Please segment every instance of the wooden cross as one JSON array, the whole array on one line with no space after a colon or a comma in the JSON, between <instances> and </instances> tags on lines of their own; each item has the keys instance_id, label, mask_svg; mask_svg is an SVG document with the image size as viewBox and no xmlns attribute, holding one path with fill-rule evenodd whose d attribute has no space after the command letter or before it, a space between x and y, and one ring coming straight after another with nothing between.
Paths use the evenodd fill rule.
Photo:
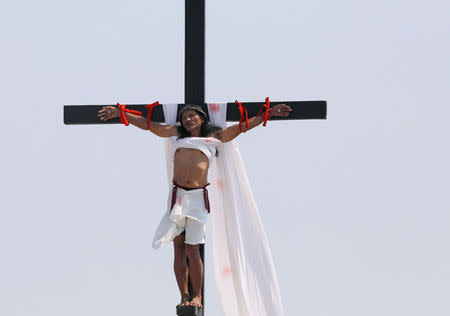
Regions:
<instances>
[{"instance_id":1,"label":"wooden cross","mask_svg":"<svg viewBox=\"0 0 450 316\"><path fill-rule=\"evenodd\" d=\"M185 0L185 93L184 104L178 104L178 111L186 104L194 104L202 106L205 112L208 113L207 106L204 99L205 97L205 0ZM79 124L116 124L120 123L119 118L109 120L105 122L99 120L97 113L104 105L64 105L64 123L68 125ZM326 101L272 101L272 103L283 103L289 105L292 111L288 117L273 117L272 120L324 119L326 119ZM203 309L192 306L183 306L177 308L177 315L182 316L204 316ZM240 117L240 113L237 105L233 102L227 104L227 121L239 121ZM256 115L261 108L262 102L242 102L242 105L247 109L249 118ZM151 121L161 122L165 122L162 107L157 107L152 110ZM127 108L140 111L146 116L145 104L127 105ZM204 246L201 244L200 250L202 259L204 263ZM204 299L204 286L201 293ZM192 288L190 285L190 292L192 295Z\"/></svg>"}]
</instances>

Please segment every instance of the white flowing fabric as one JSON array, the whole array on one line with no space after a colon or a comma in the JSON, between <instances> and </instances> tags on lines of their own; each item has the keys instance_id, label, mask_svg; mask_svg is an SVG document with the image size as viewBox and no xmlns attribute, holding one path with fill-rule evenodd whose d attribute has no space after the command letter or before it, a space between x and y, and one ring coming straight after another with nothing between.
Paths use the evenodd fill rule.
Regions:
<instances>
[{"instance_id":1,"label":"white flowing fabric","mask_svg":"<svg viewBox=\"0 0 450 316\"><path fill-rule=\"evenodd\" d=\"M178 228L177 229L177 224L171 216L171 212L170 208L171 202L171 195L169 194L167 201L167 206L166 211L163 216L157 229L154 236L152 245L154 249L160 248L170 243L176 235L177 236L180 232ZM172 186L173 172L173 167L174 149L173 142L172 138L167 138L165 142L166 142L166 163L168 179L169 188L173 187ZM178 104L165 104L163 108L166 124L175 125L176 121L177 112ZM170 188L168 192L171 192Z\"/></svg>"},{"instance_id":2,"label":"white flowing fabric","mask_svg":"<svg viewBox=\"0 0 450 316\"><path fill-rule=\"evenodd\" d=\"M248 181L237 144L232 141L227 143L222 143L218 148L218 156L210 167L209 174L211 185L209 190L212 220L214 268L216 283L220 298L223 315L228 316L283 316L283 312L280 293L272 258L268 243ZM211 122L215 125L225 128L227 103L209 103L208 108ZM166 158L170 186L173 175L173 147L170 140L166 140ZM177 105L163 105L167 125L176 123Z\"/></svg>"}]
</instances>

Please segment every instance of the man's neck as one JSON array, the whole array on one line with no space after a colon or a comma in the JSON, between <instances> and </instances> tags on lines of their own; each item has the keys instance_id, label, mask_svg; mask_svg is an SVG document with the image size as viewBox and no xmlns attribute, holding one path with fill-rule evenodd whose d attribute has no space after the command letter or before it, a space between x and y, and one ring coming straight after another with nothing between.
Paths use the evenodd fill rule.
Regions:
<instances>
[{"instance_id":1,"label":"man's neck","mask_svg":"<svg viewBox=\"0 0 450 316\"><path fill-rule=\"evenodd\" d=\"M200 137L200 133L201 129L199 128L194 130L190 133L190 137Z\"/></svg>"}]
</instances>

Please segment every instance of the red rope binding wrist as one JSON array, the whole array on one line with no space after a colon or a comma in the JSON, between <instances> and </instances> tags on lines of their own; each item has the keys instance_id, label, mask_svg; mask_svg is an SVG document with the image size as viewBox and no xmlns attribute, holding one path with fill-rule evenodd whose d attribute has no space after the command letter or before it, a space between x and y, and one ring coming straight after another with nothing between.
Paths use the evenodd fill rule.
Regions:
<instances>
[{"instance_id":1,"label":"red rope binding wrist","mask_svg":"<svg viewBox=\"0 0 450 316\"><path fill-rule=\"evenodd\" d=\"M247 109L241 103L236 100L235 103L238 104L240 113L239 124L239 128L241 133L242 131L242 127L241 123L245 121L247 130L249 128L248 115Z\"/></svg>"},{"instance_id":2,"label":"red rope binding wrist","mask_svg":"<svg viewBox=\"0 0 450 316\"><path fill-rule=\"evenodd\" d=\"M126 117L125 112L133 114L142 115L142 112L129 109L126 109L126 105L124 104L117 103L118 108L121 110L120 117L120 121L121 123L126 125L127 127L129 124L129 123Z\"/></svg>"},{"instance_id":3,"label":"red rope binding wrist","mask_svg":"<svg viewBox=\"0 0 450 316\"><path fill-rule=\"evenodd\" d=\"M154 102L156 103L146 105L147 110L148 108L147 119L147 128L149 131L150 127L150 122L153 108L160 105L159 101Z\"/></svg>"},{"instance_id":4,"label":"red rope binding wrist","mask_svg":"<svg viewBox=\"0 0 450 316\"><path fill-rule=\"evenodd\" d=\"M263 116L263 122L264 120L263 126L266 126L267 120L271 120L270 113L270 104L269 97L266 97L265 103L262 106L260 110L257 115L259 117L263 110L265 108Z\"/></svg>"}]
</instances>

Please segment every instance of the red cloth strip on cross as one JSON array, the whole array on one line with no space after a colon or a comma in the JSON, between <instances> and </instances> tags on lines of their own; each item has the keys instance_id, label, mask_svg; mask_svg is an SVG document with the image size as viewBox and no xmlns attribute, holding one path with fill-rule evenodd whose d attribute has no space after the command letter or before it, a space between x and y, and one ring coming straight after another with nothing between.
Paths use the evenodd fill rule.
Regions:
<instances>
[{"instance_id":1,"label":"red cloth strip on cross","mask_svg":"<svg viewBox=\"0 0 450 316\"><path fill-rule=\"evenodd\" d=\"M146 105L147 110L148 108L147 119L147 128L149 131L150 127L150 122L153 108L160 105L159 101L157 101L151 104Z\"/></svg>"},{"instance_id":2,"label":"red cloth strip on cross","mask_svg":"<svg viewBox=\"0 0 450 316\"><path fill-rule=\"evenodd\" d=\"M120 122L125 125L128 126L129 124L125 114L125 112L133 114L141 115L142 117L142 112L129 109L126 109L126 105L124 104L117 103L118 108L121 110L120 117Z\"/></svg>"},{"instance_id":3,"label":"red cloth strip on cross","mask_svg":"<svg viewBox=\"0 0 450 316\"><path fill-rule=\"evenodd\" d=\"M264 107L265 108L263 116L263 122L264 120L263 126L266 126L267 122L267 120L271 121L270 112L270 104L269 97L266 97L265 102L262 106L260 110L257 115L258 116L260 116L263 111Z\"/></svg>"},{"instance_id":4,"label":"red cloth strip on cross","mask_svg":"<svg viewBox=\"0 0 450 316\"><path fill-rule=\"evenodd\" d=\"M241 123L245 121L247 130L249 128L248 115L247 109L243 106L241 102L238 102L238 100L236 100L235 103L238 104L240 113L239 126L240 132L242 132L242 127Z\"/></svg>"}]
</instances>

